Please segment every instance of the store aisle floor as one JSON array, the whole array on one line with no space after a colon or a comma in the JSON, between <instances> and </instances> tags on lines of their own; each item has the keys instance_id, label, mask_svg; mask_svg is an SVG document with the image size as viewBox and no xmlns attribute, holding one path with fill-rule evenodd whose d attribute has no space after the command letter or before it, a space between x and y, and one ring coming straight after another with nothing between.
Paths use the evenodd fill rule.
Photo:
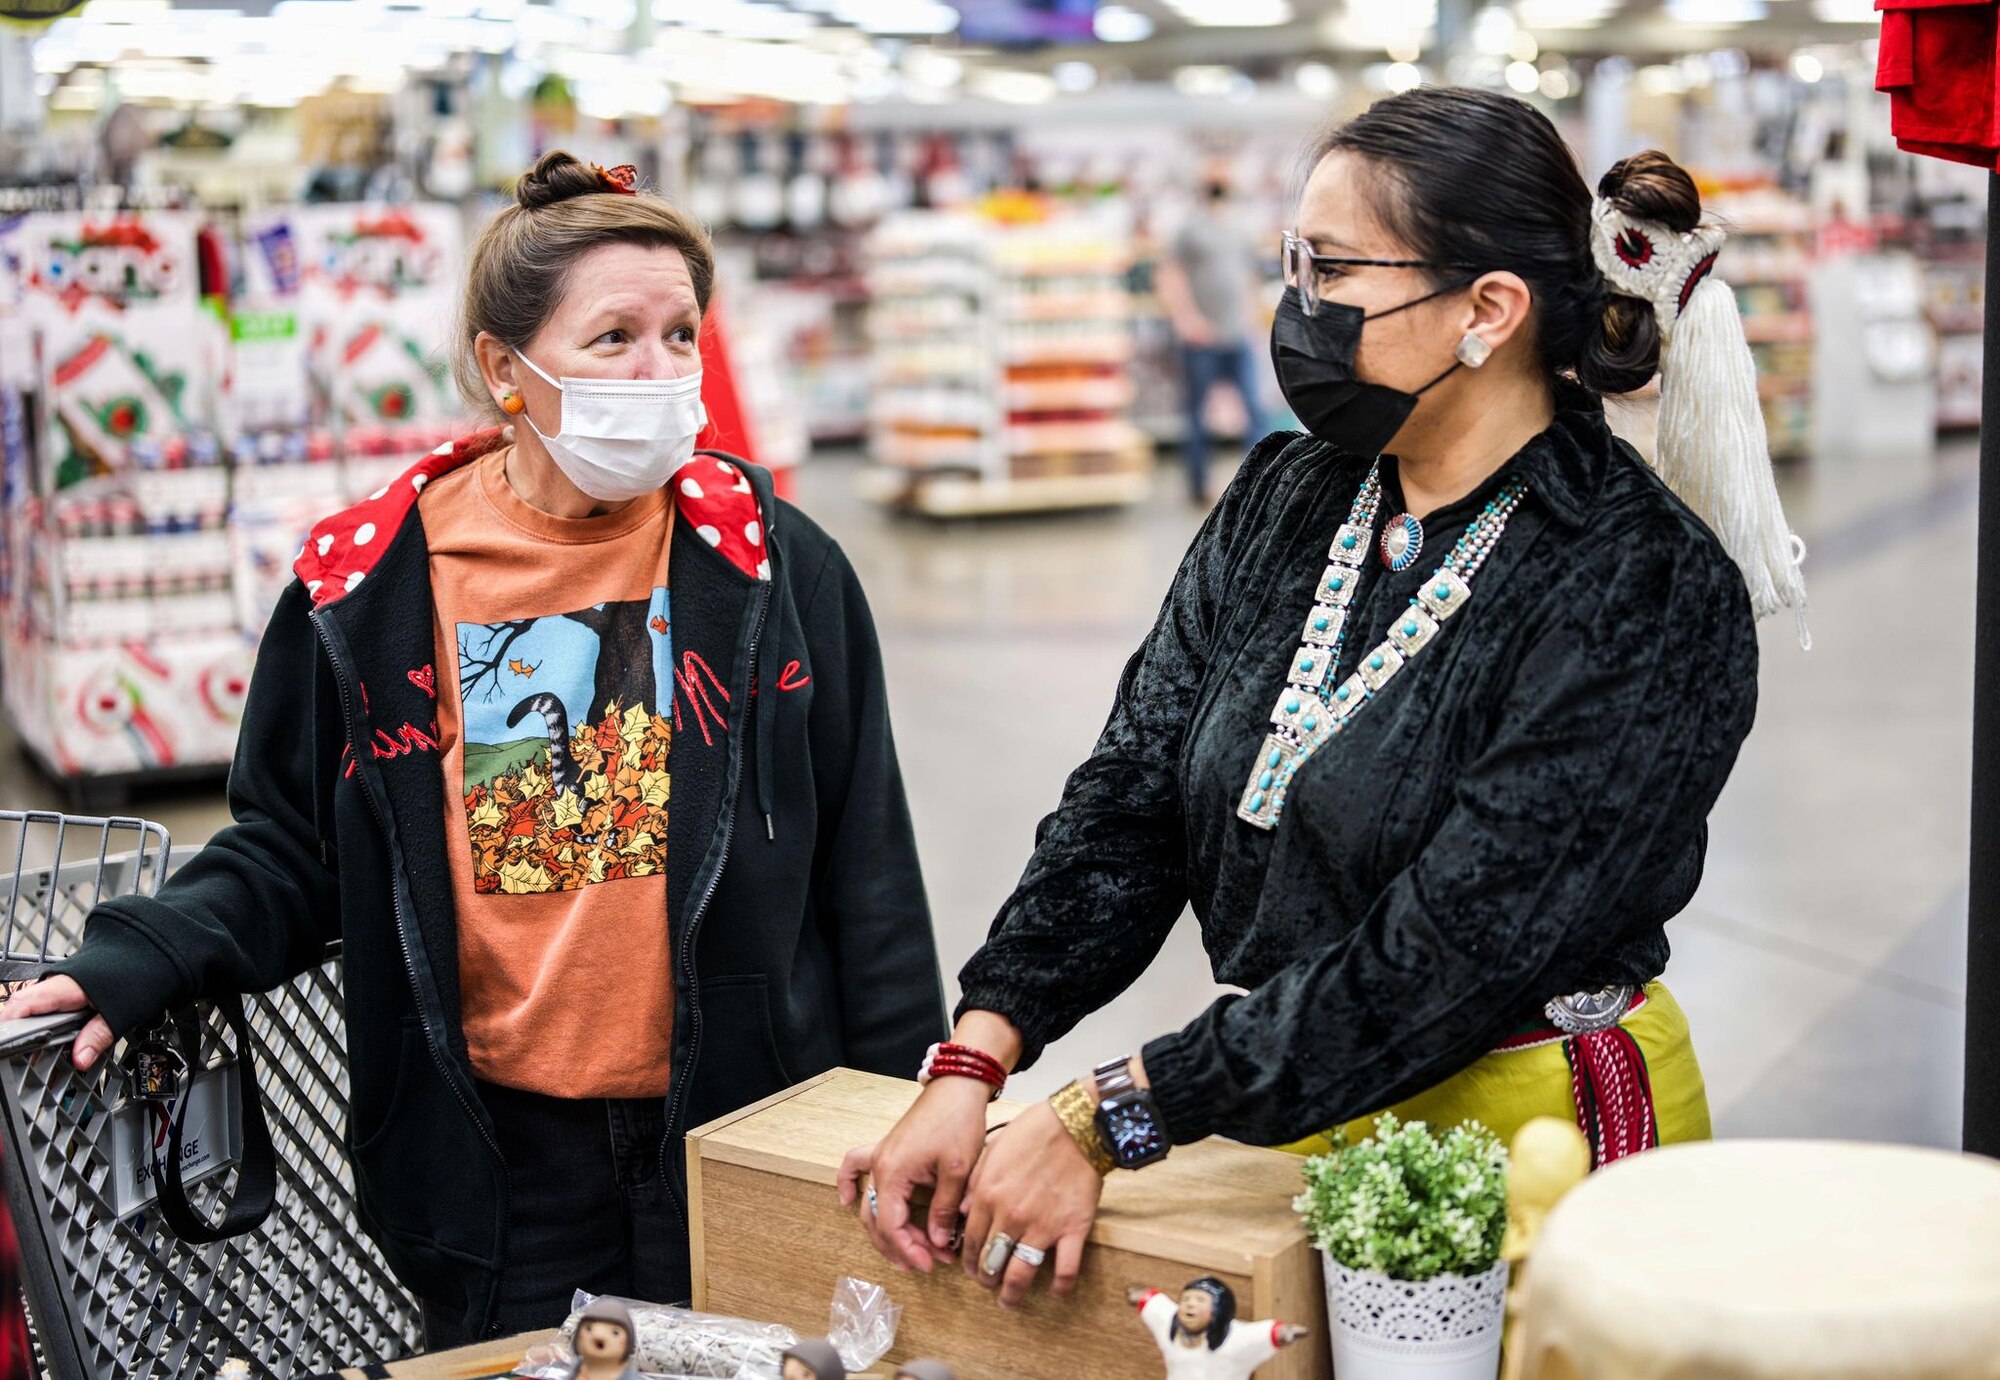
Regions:
<instances>
[{"instance_id":1,"label":"store aisle floor","mask_svg":"<svg viewBox=\"0 0 2000 1380\"><path fill-rule=\"evenodd\" d=\"M1855 1137L1956 1145L1959 1124L1974 521L1972 449L1956 442L1939 462L1824 458L1787 493L1794 520L1808 540L1814 652L1801 653L1788 617L1765 623L1759 721L1713 820L1706 880L1692 908L1668 928L1676 953L1668 976L1693 1022L1721 1134ZM1198 524L1170 473L1138 512L950 525L892 518L855 497L852 464L821 458L803 469L800 502L845 544L871 596L882 635L897 728L948 979L977 945L1028 855L1035 825L1098 733L1120 668L1150 623L1179 556ZM1217 992L1192 927L1185 917L1150 972L1120 1002L1056 1045L1016 1089L1038 1094L1196 1014ZM219 790L137 801L185 843L202 839L225 818ZM0 727L0 807L54 806L60 796L30 773Z\"/></svg>"}]
</instances>

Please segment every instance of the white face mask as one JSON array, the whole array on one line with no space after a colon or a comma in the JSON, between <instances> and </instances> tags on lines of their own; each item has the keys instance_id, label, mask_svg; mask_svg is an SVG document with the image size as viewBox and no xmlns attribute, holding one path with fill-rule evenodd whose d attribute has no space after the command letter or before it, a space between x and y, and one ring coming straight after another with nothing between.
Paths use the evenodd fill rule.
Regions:
<instances>
[{"instance_id":1,"label":"white face mask","mask_svg":"<svg viewBox=\"0 0 2000 1380\"><path fill-rule=\"evenodd\" d=\"M564 377L558 382L517 351L523 363L562 394L559 430L554 436L543 433L523 411L521 418L538 436L559 468L581 492L601 502L625 502L661 488L693 455L697 435L708 423L701 397L702 371L672 379L628 380Z\"/></svg>"}]
</instances>

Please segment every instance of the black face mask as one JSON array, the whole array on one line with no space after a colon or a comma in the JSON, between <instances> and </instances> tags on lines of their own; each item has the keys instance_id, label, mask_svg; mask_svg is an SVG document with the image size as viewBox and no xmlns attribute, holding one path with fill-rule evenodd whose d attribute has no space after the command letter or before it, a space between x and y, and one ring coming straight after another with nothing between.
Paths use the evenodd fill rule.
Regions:
<instances>
[{"instance_id":1,"label":"black face mask","mask_svg":"<svg viewBox=\"0 0 2000 1380\"><path fill-rule=\"evenodd\" d=\"M1364 324L1464 288L1463 284L1441 289L1370 316L1359 307L1320 300L1312 317L1304 314L1297 289L1287 288L1275 315L1271 340L1272 359L1283 396L1299 420L1314 436L1352 454L1379 455L1404 424L1420 397L1459 367L1457 361L1414 393L1359 380L1354 365Z\"/></svg>"}]
</instances>

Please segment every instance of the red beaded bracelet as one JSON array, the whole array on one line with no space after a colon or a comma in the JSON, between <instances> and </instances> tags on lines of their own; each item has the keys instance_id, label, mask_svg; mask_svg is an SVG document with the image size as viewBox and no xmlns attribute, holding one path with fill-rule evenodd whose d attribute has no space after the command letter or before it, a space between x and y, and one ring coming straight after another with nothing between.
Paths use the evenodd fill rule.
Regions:
<instances>
[{"instance_id":1,"label":"red beaded bracelet","mask_svg":"<svg viewBox=\"0 0 2000 1380\"><path fill-rule=\"evenodd\" d=\"M1007 1079L1006 1071L999 1061L983 1051L968 1046L951 1043L941 1043L929 1047L918 1074L919 1083L926 1086L936 1077L966 1077L989 1084L992 1100L999 1097Z\"/></svg>"}]
</instances>

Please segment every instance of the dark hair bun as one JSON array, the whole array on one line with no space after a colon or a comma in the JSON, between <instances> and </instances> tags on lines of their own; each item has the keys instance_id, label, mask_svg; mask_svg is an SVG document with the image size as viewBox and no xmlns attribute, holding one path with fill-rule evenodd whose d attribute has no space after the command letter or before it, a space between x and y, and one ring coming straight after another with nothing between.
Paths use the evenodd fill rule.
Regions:
<instances>
[{"instance_id":1,"label":"dark hair bun","mask_svg":"<svg viewBox=\"0 0 2000 1380\"><path fill-rule=\"evenodd\" d=\"M1657 374L1662 341L1652 304L1619 293L1607 292L1597 330L1587 339L1575 369L1580 383L1599 394L1623 394L1640 389ZM1700 223L1702 212L1698 191L1690 175L1663 152L1648 150L1617 162L1600 180L1597 193L1629 216L1663 225L1679 234L1692 230Z\"/></svg>"},{"instance_id":2,"label":"dark hair bun","mask_svg":"<svg viewBox=\"0 0 2000 1380\"><path fill-rule=\"evenodd\" d=\"M608 189L597 169L564 151L552 150L541 157L518 181L515 188L516 202L525 209L539 209L577 196L603 192Z\"/></svg>"},{"instance_id":3,"label":"dark hair bun","mask_svg":"<svg viewBox=\"0 0 2000 1380\"><path fill-rule=\"evenodd\" d=\"M1629 216L1662 224L1681 234L1693 230L1701 220L1701 206L1698 191L1691 176L1662 151L1650 150L1627 157L1612 166L1598 182L1598 195L1614 203Z\"/></svg>"}]
</instances>

